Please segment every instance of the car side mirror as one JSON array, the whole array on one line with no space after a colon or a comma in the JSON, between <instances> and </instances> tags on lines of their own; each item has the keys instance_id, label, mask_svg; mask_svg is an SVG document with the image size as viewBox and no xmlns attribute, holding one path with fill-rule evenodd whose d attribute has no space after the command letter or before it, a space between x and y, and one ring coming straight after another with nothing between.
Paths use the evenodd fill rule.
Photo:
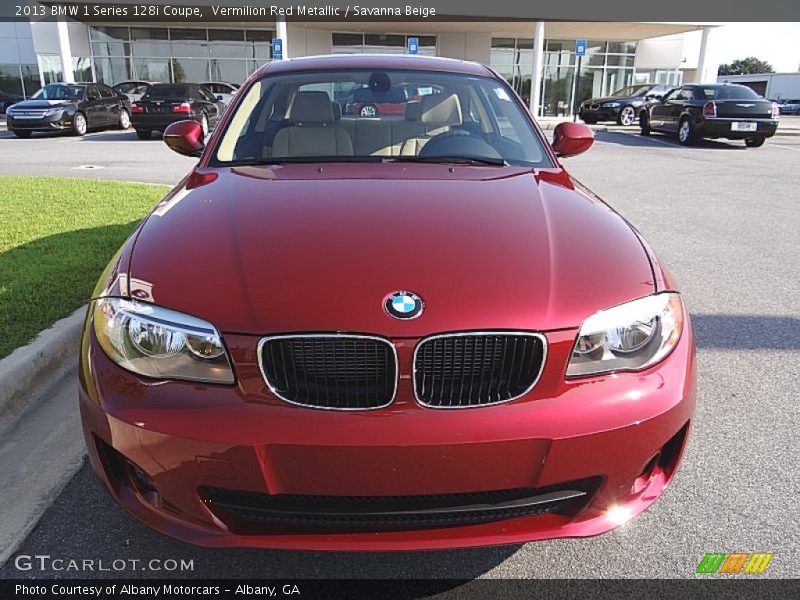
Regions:
<instances>
[{"instance_id":1,"label":"car side mirror","mask_svg":"<svg viewBox=\"0 0 800 600\"><path fill-rule=\"evenodd\" d=\"M569 122L560 123L555 129L552 147L557 156L564 158L581 154L590 148L594 141L594 135L592 130L584 124Z\"/></svg>"},{"instance_id":2,"label":"car side mirror","mask_svg":"<svg viewBox=\"0 0 800 600\"><path fill-rule=\"evenodd\" d=\"M174 151L182 155L193 157L199 157L205 148L202 127L196 121L190 120L182 120L169 125L164 132L163 139L167 146Z\"/></svg>"},{"instance_id":3,"label":"car side mirror","mask_svg":"<svg viewBox=\"0 0 800 600\"><path fill-rule=\"evenodd\" d=\"M653 96L654 99L660 102L663 101L664 97L665 96L660 95L657 95Z\"/></svg>"}]
</instances>

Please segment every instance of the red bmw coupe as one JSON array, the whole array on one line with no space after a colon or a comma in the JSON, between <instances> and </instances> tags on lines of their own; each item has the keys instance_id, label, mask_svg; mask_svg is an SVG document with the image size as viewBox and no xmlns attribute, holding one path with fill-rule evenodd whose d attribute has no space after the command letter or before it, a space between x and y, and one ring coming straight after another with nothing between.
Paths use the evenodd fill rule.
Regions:
<instances>
[{"instance_id":1,"label":"red bmw coupe","mask_svg":"<svg viewBox=\"0 0 800 600\"><path fill-rule=\"evenodd\" d=\"M330 56L271 62L245 82L207 144L196 121L176 122L165 131L165 142L175 151L200 158L197 167L146 216L111 262L91 298L82 344L80 408L92 466L113 497L135 517L165 534L199 545L341 550L399 550L478 546L601 534L651 506L674 476L688 437L695 401L694 345L688 315L671 276L631 224L566 173L560 159L589 149L593 133L580 123L559 125L552 147L513 90L493 71L479 64L414 56ZM401 86L438 90L406 103L403 117L363 119L337 111L336 90L369 85L374 89Z\"/></svg>"}]
</instances>

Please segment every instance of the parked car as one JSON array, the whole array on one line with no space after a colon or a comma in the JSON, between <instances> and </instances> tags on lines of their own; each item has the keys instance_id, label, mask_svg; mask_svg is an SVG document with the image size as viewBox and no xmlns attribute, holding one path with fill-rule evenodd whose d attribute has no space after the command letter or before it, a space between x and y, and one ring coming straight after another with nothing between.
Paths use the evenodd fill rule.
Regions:
<instances>
[{"instance_id":1,"label":"parked car","mask_svg":"<svg viewBox=\"0 0 800 600\"><path fill-rule=\"evenodd\" d=\"M369 87L365 87L354 90L352 98L345 105L344 114L365 117L390 116L404 116L406 104L411 101L404 86L395 86L384 90L377 90Z\"/></svg>"},{"instance_id":2,"label":"parked car","mask_svg":"<svg viewBox=\"0 0 800 600\"><path fill-rule=\"evenodd\" d=\"M140 100L132 104L132 123L139 139L149 139L153 131L163 131L171 124L180 120L191 119L200 124L204 137L217 122L224 109L224 104L216 99L210 91L198 84L188 83L156 84L150 87Z\"/></svg>"},{"instance_id":3,"label":"parked car","mask_svg":"<svg viewBox=\"0 0 800 600\"><path fill-rule=\"evenodd\" d=\"M24 100L23 96L15 94L11 94L1 91L0 92L0 112L6 113L8 108L21 101Z\"/></svg>"},{"instance_id":4,"label":"parked car","mask_svg":"<svg viewBox=\"0 0 800 600\"><path fill-rule=\"evenodd\" d=\"M581 103L579 110L579 116L586 124L592 124L602 121L615 121L621 125L632 125L636 123L637 117L642 108L656 101L670 90L669 86L650 84L627 86L606 97L592 98Z\"/></svg>"},{"instance_id":5,"label":"parked car","mask_svg":"<svg viewBox=\"0 0 800 600\"><path fill-rule=\"evenodd\" d=\"M123 94L128 97L131 102L139 100L150 87L159 82L145 81L123 81L112 86L113 90L118 93Z\"/></svg>"},{"instance_id":6,"label":"parked car","mask_svg":"<svg viewBox=\"0 0 800 600\"><path fill-rule=\"evenodd\" d=\"M272 61L250 76L207 147L197 120L170 124L163 139L176 152L199 159L196 166L143 221L108 266L91 297L80 354L80 411L92 467L110 493L131 515L177 539L212 547L237 546L327 550L403 550L520 543L554 537L590 536L612 529L650 506L672 480L686 443L695 405L694 343L690 322L675 282L629 222L569 176L561 162L590 148L594 133L582 123L558 124L552 146L508 83L478 63L414 56L346 55ZM339 116L331 95L338 84L362 84L378 73L393 85L441 86L403 118Z\"/></svg>"},{"instance_id":7,"label":"parked car","mask_svg":"<svg viewBox=\"0 0 800 600\"><path fill-rule=\"evenodd\" d=\"M130 114L131 106L126 97L117 94L108 86L98 83L80 83L76 84L57 83L44 86L30 99L15 104L7 110L7 128L20 138L29 138L33 132L52 131L68 131L81 137L90 129L114 127L127 130L130 126Z\"/></svg>"},{"instance_id":8,"label":"parked car","mask_svg":"<svg viewBox=\"0 0 800 600\"><path fill-rule=\"evenodd\" d=\"M227 106L236 94L239 86L235 84L224 82L204 82L200 84L209 90L215 96L218 101L220 101Z\"/></svg>"},{"instance_id":9,"label":"parked car","mask_svg":"<svg viewBox=\"0 0 800 600\"><path fill-rule=\"evenodd\" d=\"M790 115L792 114L796 115L800 114L800 99L787 99L779 104L779 108L780 114L785 114Z\"/></svg>"},{"instance_id":10,"label":"parked car","mask_svg":"<svg viewBox=\"0 0 800 600\"><path fill-rule=\"evenodd\" d=\"M640 113L640 126L642 135L650 135L652 130L676 135L679 142L684 145L690 145L702 138L722 138L744 140L747 147L758 147L775 134L778 124L779 109L777 104L764 99L747 86L735 84L690 84L672 90L658 102L642 109Z\"/></svg>"}]
</instances>

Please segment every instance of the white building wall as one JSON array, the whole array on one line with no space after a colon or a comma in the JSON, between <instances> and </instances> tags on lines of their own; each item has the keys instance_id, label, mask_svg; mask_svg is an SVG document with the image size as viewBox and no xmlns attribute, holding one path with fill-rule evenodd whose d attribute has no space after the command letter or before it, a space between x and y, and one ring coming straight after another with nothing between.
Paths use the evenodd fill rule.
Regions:
<instances>
[{"instance_id":1,"label":"white building wall","mask_svg":"<svg viewBox=\"0 0 800 600\"><path fill-rule=\"evenodd\" d=\"M718 77L717 81L723 83L739 83L766 82L766 86L765 97L772 99L795 99L800 98L800 72L798 73L784 73L743 75L727 76L723 75Z\"/></svg>"},{"instance_id":2,"label":"white building wall","mask_svg":"<svg viewBox=\"0 0 800 600\"><path fill-rule=\"evenodd\" d=\"M684 55L684 40L681 34L641 40L637 44L634 65L636 69L642 70L649 69L677 69L682 67ZM695 57L695 67L697 61Z\"/></svg>"}]
</instances>

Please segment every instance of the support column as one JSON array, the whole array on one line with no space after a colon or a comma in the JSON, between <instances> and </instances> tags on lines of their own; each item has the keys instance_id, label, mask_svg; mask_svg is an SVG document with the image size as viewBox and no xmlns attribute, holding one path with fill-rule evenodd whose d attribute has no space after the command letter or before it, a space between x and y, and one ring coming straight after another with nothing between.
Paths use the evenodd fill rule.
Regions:
<instances>
[{"instance_id":1,"label":"support column","mask_svg":"<svg viewBox=\"0 0 800 600\"><path fill-rule=\"evenodd\" d=\"M276 21L276 37L282 40L282 47L283 59L288 59L289 57L288 36L287 25L284 17L278 17Z\"/></svg>"},{"instance_id":2,"label":"support column","mask_svg":"<svg viewBox=\"0 0 800 600\"><path fill-rule=\"evenodd\" d=\"M64 83L74 83L74 74L72 62L72 56L68 29L68 25L66 21L57 21L57 33Z\"/></svg>"},{"instance_id":3,"label":"support column","mask_svg":"<svg viewBox=\"0 0 800 600\"><path fill-rule=\"evenodd\" d=\"M710 66L710 62L708 59L708 50L709 38L712 28L708 27L704 27L702 31L702 35L699 54L698 67L695 76L695 83L711 83L716 82L716 73L713 74L713 77L707 74L707 72Z\"/></svg>"},{"instance_id":4,"label":"support column","mask_svg":"<svg viewBox=\"0 0 800 600\"><path fill-rule=\"evenodd\" d=\"M544 60L543 59L545 30L544 21L537 21L535 24L534 36L533 59L530 102L530 109L535 118L539 116L541 101L541 86Z\"/></svg>"}]
</instances>

